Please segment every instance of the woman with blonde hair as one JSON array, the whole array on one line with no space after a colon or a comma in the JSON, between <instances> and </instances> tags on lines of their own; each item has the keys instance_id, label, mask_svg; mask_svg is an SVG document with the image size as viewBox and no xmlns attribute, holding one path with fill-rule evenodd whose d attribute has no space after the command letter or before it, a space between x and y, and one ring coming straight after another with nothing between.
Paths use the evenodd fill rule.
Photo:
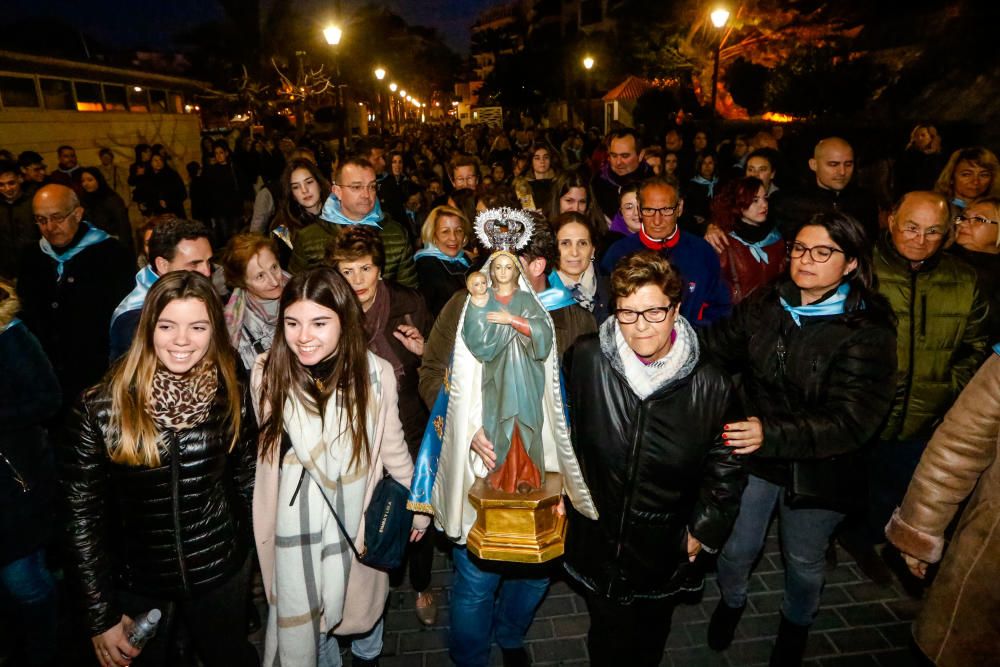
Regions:
<instances>
[{"instance_id":1,"label":"woman with blonde hair","mask_svg":"<svg viewBox=\"0 0 1000 667\"><path fill-rule=\"evenodd\" d=\"M952 215L956 215L967 206L969 201L982 197L1000 197L1000 162L995 154L987 148L977 146L957 150L953 152L934 185L934 190L942 194L949 200Z\"/></svg>"},{"instance_id":2,"label":"woman with blonde hair","mask_svg":"<svg viewBox=\"0 0 1000 667\"><path fill-rule=\"evenodd\" d=\"M975 269L981 289L986 292L990 305L987 321L989 340L1000 340L1000 292L995 287L1000 284L1000 197L984 197L971 201L963 211L957 214L954 220L956 232L955 244L948 250L969 264Z\"/></svg>"},{"instance_id":3,"label":"woman with blonde hair","mask_svg":"<svg viewBox=\"0 0 1000 667\"><path fill-rule=\"evenodd\" d=\"M150 288L140 318L137 333L127 353L100 384L84 393L71 421L69 445L62 448L61 476L68 505L69 546L66 562L80 602L87 610L87 621L97 659L102 667L127 666L140 652L126 639L134 617L157 607L162 613L158 633L142 650L142 665L168 665L179 624L183 624L203 665L258 665L257 653L246 637L246 601L249 594L249 507L253 484L256 426L237 374L237 363L228 338L222 308L209 280L196 272L178 271L163 276Z\"/></svg>"},{"instance_id":4,"label":"woman with blonde hair","mask_svg":"<svg viewBox=\"0 0 1000 667\"><path fill-rule=\"evenodd\" d=\"M271 350L255 363L252 384L258 403L261 429L253 503L254 533L269 607L264 664L341 666L341 656L336 635L352 636L353 665L376 665L382 648L382 618L388 591L388 574L362 564L354 554L365 550L364 514L384 470L408 488L413 469L399 416L396 376L390 363L368 351L362 308L349 283L333 268L319 267L294 275L282 292L276 333ZM416 515L410 541L421 540L430 522L427 515Z\"/></svg>"},{"instance_id":5,"label":"woman with blonde hair","mask_svg":"<svg viewBox=\"0 0 1000 667\"><path fill-rule=\"evenodd\" d=\"M465 281L471 265L464 251L466 244L472 237L472 228L467 216L458 209L450 206L438 206L431 211L421 229L421 237L423 248L414 254L416 268L419 281L429 311L435 318L454 293L465 290Z\"/></svg>"}]
</instances>

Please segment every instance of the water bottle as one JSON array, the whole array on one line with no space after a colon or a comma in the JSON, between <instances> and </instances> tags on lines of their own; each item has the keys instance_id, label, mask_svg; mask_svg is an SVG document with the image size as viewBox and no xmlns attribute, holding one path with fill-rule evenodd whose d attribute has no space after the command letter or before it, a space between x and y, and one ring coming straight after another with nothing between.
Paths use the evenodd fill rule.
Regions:
<instances>
[{"instance_id":1,"label":"water bottle","mask_svg":"<svg viewBox=\"0 0 1000 667\"><path fill-rule=\"evenodd\" d=\"M142 649L147 642L155 635L158 623L161 618L161 611L155 608L141 615L134 620L131 626L126 632L129 643L135 648Z\"/></svg>"}]
</instances>

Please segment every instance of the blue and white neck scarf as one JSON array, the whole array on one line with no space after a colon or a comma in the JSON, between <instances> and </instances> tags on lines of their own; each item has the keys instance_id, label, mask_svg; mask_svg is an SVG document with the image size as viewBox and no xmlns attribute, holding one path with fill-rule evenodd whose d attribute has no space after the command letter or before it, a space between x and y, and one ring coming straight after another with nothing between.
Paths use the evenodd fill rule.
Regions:
<instances>
[{"instance_id":1,"label":"blue and white neck scarf","mask_svg":"<svg viewBox=\"0 0 1000 667\"><path fill-rule=\"evenodd\" d=\"M850 292L850 283L842 283L832 295L823 301L803 306L792 306L781 296L780 301L782 306L790 315L797 326L801 327L801 317L813 317L839 315L845 312L846 299Z\"/></svg>"},{"instance_id":2,"label":"blue and white neck scarf","mask_svg":"<svg viewBox=\"0 0 1000 667\"><path fill-rule=\"evenodd\" d=\"M696 176L690 180L698 184L703 185L707 187L707 193L708 197L714 197L714 188L718 182L718 178L714 177L710 180L704 178L700 176Z\"/></svg>"},{"instance_id":3,"label":"blue and white neck scarf","mask_svg":"<svg viewBox=\"0 0 1000 667\"><path fill-rule=\"evenodd\" d=\"M729 236L747 247L755 259L760 263L769 264L769 258L765 250L766 247L781 240L782 236L776 227L766 237L760 241L755 243L751 243L741 238L734 232L730 232Z\"/></svg>"},{"instance_id":4,"label":"blue and white neck scarf","mask_svg":"<svg viewBox=\"0 0 1000 667\"><path fill-rule=\"evenodd\" d=\"M966 201L958 197L954 197L950 203L954 206L960 209L964 209L969 205Z\"/></svg>"},{"instance_id":5,"label":"blue and white neck scarf","mask_svg":"<svg viewBox=\"0 0 1000 667\"><path fill-rule=\"evenodd\" d=\"M328 222L335 224L348 226L353 225L363 225L372 226L381 229L381 222L384 216L379 200L376 197L374 207L365 217L360 220L353 220L349 218L343 213L341 201L335 195L331 194L326 201L323 207L319 217Z\"/></svg>"},{"instance_id":6,"label":"blue and white neck scarf","mask_svg":"<svg viewBox=\"0 0 1000 667\"><path fill-rule=\"evenodd\" d=\"M136 274L136 286L122 301L115 310L111 319L112 328L118 317L127 312L142 309L147 294L149 290L159 277L152 268L152 265L147 265Z\"/></svg>"},{"instance_id":7,"label":"blue and white neck scarf","mask_svg":"<svg viewBox=\"0 0 1000 667\"><path fill-rule=\"evenodd\" d=\"M78 243L60 254L55 251L51 245L44 237L39 240L39 245L42 252L54 260L57 264L57 279L61 280L65 268L65 264L87 248L102 242L111 237L105 232L95 227L84 221L80 223L88 227L87 231Z\"/></svg>"},{"instance_id":8,"label":"blue and white neck scarf","mask_svg":"<svg viewBox=\"0 0 1000 667\"><path fill-rule=\"evenodd\" d=\"M445 262L456 263L460 264L465 267L469 267L470 263L463 252L459 252L454 258L446 254L435 245L427 245L422 249L414 253L414 260L424 257L433 257Z\"/></svg>"},{"instance_id":9,"label":"blue and white neck scarf","mask_svg":"<svg viewBox=\"0 0 1000 667\"><path fill-rule=\"evenodd\" d=\"M553 270L549 275L547 280L549 288L537 294L540 301L547 312L550 312L576 304L571 292L566 288Z\"/></svg>"}]
</instances>

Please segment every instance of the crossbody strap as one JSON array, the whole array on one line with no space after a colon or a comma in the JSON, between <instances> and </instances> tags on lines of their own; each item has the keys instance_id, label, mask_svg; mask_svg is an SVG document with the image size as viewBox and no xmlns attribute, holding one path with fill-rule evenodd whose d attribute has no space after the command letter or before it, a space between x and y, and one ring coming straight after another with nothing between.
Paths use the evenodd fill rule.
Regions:
<instances>
[{"instance_id":1,"label":"crossbody strap","mask_svg":"<svg viewBox=\"0 0 1000 667\"><path fill-rule=\"evenodd\" d=\"M320 488L320 493L334 517L337 524L343 536L347 542L351 550L360 562L362 555L357 549L353 541L325 492ZM290 502L290 506L293 505L300 490L303 484L308 478L305 468L303 468L298 484Z\"/></svg>"}]
</instances>

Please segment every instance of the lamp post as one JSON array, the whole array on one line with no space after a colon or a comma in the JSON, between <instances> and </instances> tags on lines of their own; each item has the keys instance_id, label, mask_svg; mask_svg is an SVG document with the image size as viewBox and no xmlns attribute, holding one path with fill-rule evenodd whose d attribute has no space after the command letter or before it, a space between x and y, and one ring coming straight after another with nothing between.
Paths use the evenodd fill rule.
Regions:
<instances>
[{"instance_id":1,"label":"lamp post","mask_svg":"<svg viewBox=\"0 0 1000 667\"><path fill-rule=\"evenodd\" d=\"M386 73L385 69L381 67L377 67L374 71L374 74L378 82L380 82L376 89L377 91L377 103L379 108L380 124L380 132L385 132L386 122L385 111L383 101L383 95L380 83L385 77Z\"/></svg>"},{"instance_id":2,"label":"lamp post","mask_svg":"<svg viewBox=\"0 0 1000 667\"><path fill-rule=\"evenodd\" d=\"M341 122L341 126L338 132L338 138L340 151L343 152L345 147L346 129L347 123L347 113L344 107L340 82L340 74L339 59L335 59L335 71L337 79L336 102L336 106ZM323 31L324 38L330 46L336 47L340 42L343 35L342 29L337 24L329 24Z\"/></svg>"},{"instance_id":3,"label":"lamp post","mask_svg":"<svg viewBox=\"0 0 1000 667\"><path fill-rule=\"evenodd\" d=\"M587 127L585 129L587 132L592 125L592 100L591 71L595 64L594 58L588 55L583 58L582 63L585 70L585 95L586 115L585 113Z\"/></svg>"},{"instance_id":4,"label":"lamp post","mask_svg":"<svg viewBox=\"0 0 1000 667\"><path fill-rule=\"evenodd\" d=\"M724 35L720 34L717 39L714 57L714 62L711 97L711 116L714 124L717 117L716 105L720 58L720 54ZM729 11L723 8L718 8L710 14L711 21L715 28L721 30L727 23L730 15Z\"/></svg>"}]
</instances>

